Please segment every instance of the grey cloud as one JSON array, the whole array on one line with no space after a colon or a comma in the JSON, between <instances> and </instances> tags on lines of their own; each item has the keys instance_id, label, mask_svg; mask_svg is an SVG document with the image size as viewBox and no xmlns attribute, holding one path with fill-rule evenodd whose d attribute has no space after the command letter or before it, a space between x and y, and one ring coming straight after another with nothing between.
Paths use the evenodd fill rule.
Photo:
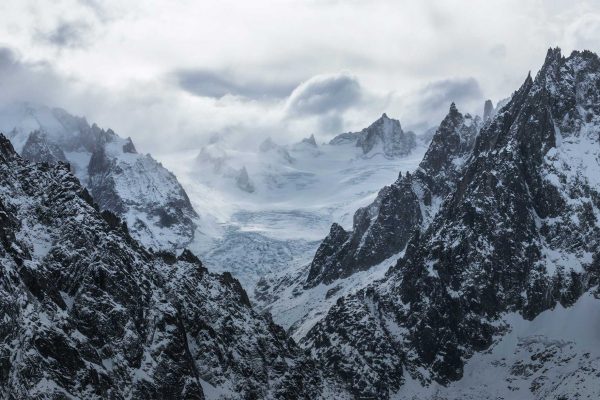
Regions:
<instances>
[{"instance_id":1,"label":"grey cloud","mask_svg":"<svg viewBox=\"0 0 600 400\"><path fill-rule=\"evenodd\" d=\"M15 66L17 58L17 56L14 51L8 48L4 47L0 47L0 71L5 72Z\"/></svg>"},{"instance_id":2,"label":"grey cloud","mask_svg":"<svg viewBox=\"0 0 600 400\"><path fill-rule=\"evenodd\" d=\"M418 101L420 106L424 111L437 109L441 107L449 105L451 102L460 103L471 100L474 98L481 98L483 95L478 83L474 78L465 78L463 79L451 79L438 81L428 84L420 94Z\"/></svg>"},{"instance_id":3,"label":"grey cloud","mask_svg":"<svg viewBox=\"0 0 600 400\"><path fill-rule=\"evenodd\" d=\"M234 77L229 72L218 72L200 69L184 69L173 72L177 84L180 88L192 94L204 97L221 98L227 95L233 95L256 99L265 98L282 98L288 96L297 84L245 80Z\"/></svg>"},{"instance_id":4,"label":"grey cloud","mask_svg":"<svg viewBox=\"0 0 600 400\"><path fill-rule=\"evenodd\" d=\"M92 11L97 19L102 22L107 22L115 18L108 10L107 5L100 0L79 0L79 4L80 4Z\"/></svg>"},{"instance_id":5,"label":"grey cloud","mask_svg":"<svg viewBox=\"0 0 600 400\"><path fill-rule=\"evenodd\" d=\"M85 22L81 21L61 21L55 28L48 32L37 31L36 38L40 41L61 48L69 48L86 47L90 40L90 36L92 32L92 26Z\"/></svg>"},{"instance_id":6,"label":"grey cloud","mask_svg":"<svg viewBox=\"0 0 600 400\"><path fill-rule=\"evenodd\" d=\"M322 115L331 112L341 112L359 103L362 97L362 89L358 81L355 77L345 73L334 75L322 75L316 76L298 86L289 97L286 106L286 110L289 115L301 116L312 115Z\"/></svg>"},{"instance_id":7,"label":"grey cloud","mask_svg":"<svg viewBox=\"0 0 600 400\"><path fill-rule=\"evenodd\" d=\"M449 105L454 101L461 112L481 113L483 106L484 96L477 80L471 77L469 78L461 78L442 80L433 82L414 92L403 96L400 100L399 109L403 117L403 123L410 129L420 132L439 124L442 118L447 114Z\"/></svg>"},{"instance_id":8,"label":"grey cloud","mask_svg":"<svg viewBox=\"0 0 600 400\"><path fill-rule=\"evenodd\" d=\"M65 88L67 85L67 80L58 75L50 65L44 62L31 63L22 61L19 54L9 48L4 47L0 47L0 106L15 102L34 102L42 104L59 105L65 94Z\"/></svg>"}]
</instances>

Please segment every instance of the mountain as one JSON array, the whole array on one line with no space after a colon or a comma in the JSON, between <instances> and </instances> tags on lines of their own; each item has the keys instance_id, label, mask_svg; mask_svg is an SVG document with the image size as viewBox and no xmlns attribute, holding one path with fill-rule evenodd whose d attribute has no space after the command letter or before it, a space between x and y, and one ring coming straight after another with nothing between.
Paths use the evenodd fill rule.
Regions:
<instances>
[{"instance_id":1,"label":"mountain","mask_svg":"<svg viewBox=\"0 0 600 400\"><path fill-rule=\"evenodd\" d=\"M407 156L416 146L416 135L412 132L403 132L399 120L391 119L384 113L380 118L368 127L359 132L352 132L340 134L331 140L328 144L335 145L353 143L360 148L365 156L371 156L380 153L390 158Z\"/></svg>"},{"instance_id":2,"label":"mountain","mask_svg":"<svg viewBox=\"0 0 600 400\"><path fill-rule=\"evenodd\" d=\"M321 241L334 221L347 230L352 227L352 216L357 209L372 202L383 185L393 182L401 171L413 170L420 160L426 148L420 141L406 156L388 157L376 147L365 156L362 148L353 143L332 145L325 143L318 145L318 138L311 136L297 143L281 144L272 139L250 141L241 146L225 137L215 138L198 150L191 150L162 160L178 176L202 220L202 233L209 233L189 246L205 263L215 269L230 268L233 275L239 278L252 296L254 284L265 275L298 268L309 263ZM387 124L400 127L388 119L370 125L375 127Z\"/></svg>"},{"instance_id":3,"label":"mountain","mask_svg":"<svg viewBox=\"0 0 600 400\"><path fill-rule=\"evenodd\" d=\"M305 399L344 398L344 391L323 377L322 370L266 315L261 315L253 309L243 288L229 273L217 274L209 272L193 254L186 250L178 257L168 252L149 252L129 235L128 228L110 211L100 211L88 192L70 172L67 164L30 163L20 157L6 138L0 134L0 304L4 316L0 321L0 397L11 399L32 398L138 399L147 398L194 399L258 398L263 399Z\"/></svg>"},{"instance_id":4,"label":"mountain","mask_svg":"<svg viewBox=\"0 0 600 400\"><path fill-rule=\"evenodd\" d=\"M329 235L322 241L312 260L306 267L289 269L263 277L256 285L254 297L260 306L272 313L276 321L288 329L295 339L300 340L326 313L336 302L338 298L357 292L377 279L383 278L387 269L401 256L408 241L416 230L424 230L434 217L444 197L453 190L465 160L471 151L477 134L482 124L480 118L461 114L453 103L448 114L437 129L421 162L396 180L393 184L382 189L371 204L358 210L354 215L354 228L349 232L335 222L331 227Z\"/></svg>"},{"instance_id":5,"label":"mountain","mask_svg":"<svg viewBox=\"0 0 600 400\"><path fill-rule=\"evenodd\" d=\"M182 250L193 240L198 223L198 217L177 178L149 155L138 154L131 138L122 139L111 130L103 130L94 124L90 126L85 119L72 116L63 110L25 104L17 104L0 111L0 126L10 132L8 136L22 156L30 161L54 163L61 161L70 163L71 170L87 188L100 208L117 214L127 222L131 235L150 249Z\"/></svg>"},{"instance_id":6,"label":"mountain","mask_svg":"<svg viewBox=\"0 0 600 400\"><path fill-rule=\"evenodd\" d=\"M365 398L407 398L409 392L419 398L496 398L494 392L512 393L509 398L597 398L600 353L592 340L575 341L586 334L565 328L556 329L549 310L562 315L598 307L600 270L600 222L600 59L590 51L576 52L564 58L559 49L549 49L544 65L533 80L531 75L478 134L472 150L427 228L414 232L401 259L386 273L385 278L338 300L325 317L319 320L302 341L302 346L348 384L355 395ZM488 359L488 373L507 377L491 391L478 390L476 377L484 379L483 373L470 366ZM441 386L470 388L461 394L434 389ZM520 338L510 332L522 332L529 336ZM581 326L598 325L598 318Z\"/></svg>"},{"instance_id":7,"label":"mountain","mask_svg":"<svg viewBox=\"0 0 600 400\"><path fill-rule=\"evenodd\" d=\"M378 194L374 202L360 209L354 215L352 232L347 232L340 226L334 223L328 236L323 240L312 261L306 283L307 287L313 287L322 282L328 284L337 279L346 277L358 271L366 269L381 262L402 250L416 229L426 228L435 214L442 200L453 188L463 165L465 156L469 154L481 124L481 120L468 114L463 116L452 103L449 113L438 128L423 159L413 174L400 175L394 184L384 187Z\"/></svg>"}]
</instances>

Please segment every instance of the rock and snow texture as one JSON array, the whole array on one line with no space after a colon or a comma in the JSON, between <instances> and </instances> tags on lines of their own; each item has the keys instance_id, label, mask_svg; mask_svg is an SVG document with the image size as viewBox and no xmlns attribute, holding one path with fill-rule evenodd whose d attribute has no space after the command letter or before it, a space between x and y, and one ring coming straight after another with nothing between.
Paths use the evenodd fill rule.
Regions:
<instances>
[{"instance_id":1,"label":"rock and snow texture","mask_svg":"<svg viewBox=\"0 0 600 400\"><path fill-rule=\"evenodd\" d=\"M355 142L337 145L318 144L314 136L294 144L282 145L270 139L238 149L224 138L214 140L199 150L162 158L166 165L175 172L185 188L195 209L200 213L204 236L195 241L191 247L211 269L228 268L252 293L252 288L261 277L270 273L277 273L289 268L293 270L309 263L323 237L328 234L331 224L336 221L345 229L352 228L352 216L357 209L372 202L380 188L396 179L399 172L413 171L421 159L426 148L420 144L404 157L387 158L382 152L375 152L366 158L361 147L356 147ZM250 185L246 185L246 174Z\"/></svg>"},{"instance_id":2,"label":"rock and snow texture","mask_svg":"<svg viewBox=\"0 0 600 400\"><path fill-rule=\"evenodd\" d=\"M280 273L267 276L260 280L255 289L255 298L260 305L272 313L276 321L286 328L298 340L304 337L310 328L325 315L328 309L335 304L338 298L358 291L374 281L383 277L388 268L396 262L414 231L426 228L436 212L443 198L454 188L465 158L471 150L481 124L480 118L463 115L452 105L448 114L437 129L423 160L411 172L407 172L393 184L382 189L372 204L358 210L354 217L354 230L348 231L336 223L331 226L330 233L320 245L310 265L288 269Z\"/></svg>"},{"instance_id":3,"label":"rock and snow texture","mask_svg":"<svg viewBox=\"0 0 600 400\"><path fill-rule=\"evenodd\" d=\"M391 119L384 113L381 117L371 125L360 132L356 132L344 133L335 137L329 143L333 145L353 143L358 147L362 149L364 156L369 157L379 153L389 158L400 157L407 156L416 146L416 135L412 132L403 132L399 120Z\"/></svg>"},{"instance_id":4,"label":"rock and snow texture","mask_svg":"<svg viewBox=\"0 0 600 400\"><path fill-rule=\"evenodd\" d=\"M251 307L248 297L237 280L227 273L221 275L210 273L190 251L184 251L179 257L167 252L150 253L131 237L115 215L107 211L100 212L88 193L70 172L66 164L32 164L19 157L7 139L0 135L0 308L5 315L0 321L0 397L11 399L37 398L126 399L166 398L171 399L291 399L345 398L343 390L323 379L320 367L304 354L270 318L259 314Z\"/></svg>"},{"instance_id":5,"label":"rock and snow texture","mask_svg":"<svg viewBox=\"0 0 600 400\"><path fill-rule=\"evenodd\" d=\"M600 299L587 292L571 307L565 308L558 304L555 309L545 311L531 321L523 319L520 315L512 313L503 317L502 323L510 327L507 333L495 339L494 343L484 352L474 354L466 363L462 379L444 386L435 383L425 388L420 383L409 379L392 398L413 400L498 399L538 400L553 399L596 399L600 394L598 379L600 372L600 336L598 332L600 321Z\"/></svg>"},{"instance_id":6,"label":"rock and snow texture","mask_svg":"<svg viewBox=\"0 0 600 400\"><path fill-rule=\"evenodd\" d=\"M463 116L452 103L449 113L436 131L427 151L417 170L412 173L400 174L395 183L382 189L373 203L359 210L354 214L352 232L347 232L337 224L332 225L330 232L318 249L312 262L306 282L306 287L313 287L322 282L328 284L339 278L344 278L358 271L366 269L381 262L391 256L402 251L414 231L426 228L436 212L443 198L454 188L465 158L470 152L481 124L479 117L472 118L469 114Z\"/></svg>"},{"instance_id":7,"label":"rock and snow texture","mask_svg":"<svg viewBox=\"0 0 600 400\"><path fill-rule=\"evenodd\" d=\"M102 130L95 124L90 126L85 119L72 116L63 110L23 104L17 104L0 111L0 126L7 132L17 151L29 161L55 163L59 161L69 161L73 172L88 189L101 209L114 212L126 221L133 236L148 248L174 250L182 250L193 240L199 220L185 192L174 175L149 155L138 154L130 138L123 139L110 130Z\"/></svg>"},{"instance_id":8,"label":"rock and snow texture","mask_svg":"<svg viewBox=\"0 0 600 400\"><path fill-rule=\"evenodd\" d=\"M458 176L427 227L416 231L409 241L404 255L387 273L385 278L353 294L342 297L302 340L302 345L346 382L357 396L390 399L406 385L429 388L436 385L458 386L469 371L469 360L476 363L487 356L479 352L489 349L509 331L520 329L508 316L515 313L534 322L546 310L573 306L584 292L590 309L599 306L600 250L600 59L591 52L574 52L565 59L557 49L551 49L535 80L529 77L511 99L478 134L472 151L458 171ZM534 336L512 346L513 355L500 356L496 366L525 398L559 398L569 392L573 398L598 397L600 390L597 380L597 355L582 347L562 343L549 332L548 338ZM496 391L472 393L471 398L496 398ZM461 394L447 393L446 398L462 398ZM584 368L581 373L573 372L580 365ZM510 393L510 386L499 390Z\"/></svg>"}]
</instances>

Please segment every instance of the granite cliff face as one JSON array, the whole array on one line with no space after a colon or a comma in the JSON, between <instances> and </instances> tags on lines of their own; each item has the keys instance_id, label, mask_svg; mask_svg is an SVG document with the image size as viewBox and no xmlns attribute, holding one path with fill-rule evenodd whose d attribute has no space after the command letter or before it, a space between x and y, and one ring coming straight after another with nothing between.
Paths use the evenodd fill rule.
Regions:
<instances>
[{"instance_id":1,"label":"granite cliff face","mask_svg":"<svg viewBox=\"0 0 600 400\"><path fill-rule=\"evenodd\" d=\"M221 398L302 399L326 398L334 386L322 378L320 370L270 318L256 312L238 281L227 273L219 275L208 272L192 253L185 251L178 257L168 252L149 252L130 236L127 226L113 213L99 210L89 193L70 172L67 164L30 163L19 157L6 137L0 135L0 306L5 315L0 322L0 397L9 399L74 398L98 399L153 398L188 399Z\"/></svg>"},{"instance_id":2,"label":"granite cliff face","mask_svg":"<svg viewBox=\"0 0 600 400\"><path fill-rule=\"evenodd\" d=\"M462 378L465 364L473 355L490 347L512 327L504 317L516 314L530 320L555 306L570 307L588 290L591 299L596 296L600 273L600 179L600 61L597 55L586 51L563 57L558 49L551 49L535 80L529 77L511 99L479 133L461 168L447 168L449 157L433 155L437 143L435 138L420 170L426 171L432 193L448 192L440 198L439 211L430 214L431 221L410 237L404 255L383 279L354 294L342 298L301 342L317 358L348 383L356 395L365 398L390 398L410 381L420 385L447 384ZM553 376L518 378L519 370L515 368L508 373L516 379L530 379L530 398L593 393L599 389L590 384L598 372L598 363L582 372L579 386L566 386L568 370L559 371ZM543 354L552 352L551 342L537 342ZM452 109L442 125L450 126L456 112ZM449 141L442 147L458 149L457 142ZM539 368L556 368L552 360ZM437 180L449 174L456 178Z\"/></svg>"},{"instance_id":3,"label":"granite cliff face","mask_svg":"<svg viewBox=\"0 0 600 400\"><path fill-rule=\"evenodd\" d=\"M72 116L63 110L22 104L0 114L1 125L10 126L15 125L8 136L17 150L25 159L35 162L69 162L71 170L87 188L100 208L115 213L127 221L131 235L149 248L171 250L182 250L192 241L199 221L184 190L173 175L149 155L138 154L131 138L122 139L111 130L103 130L94 124L90 126L85 119Z\"/></svg>"}]
</instances>

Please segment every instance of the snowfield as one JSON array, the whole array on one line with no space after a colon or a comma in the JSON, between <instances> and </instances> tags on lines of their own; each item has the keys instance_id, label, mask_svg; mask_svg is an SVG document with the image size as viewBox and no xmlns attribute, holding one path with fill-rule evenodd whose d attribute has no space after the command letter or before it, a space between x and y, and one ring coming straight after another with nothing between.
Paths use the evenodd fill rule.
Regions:
<instances>
[{"instance_id":1,"label":"snowfield","mask_svg":"<svg viewBox=\"0 0 600 400\"><path fill-rule=\"evenodd\" d=\"M353 213L359 208L372 202L381 188L395 181L399 173L414 170L422 158L427 146L421 143L406 157L390 158L376 148L366 155L354 143L313 145L303 142L288 146L280 146L269 140L253 149L244 151L234 150L219 142L208 145L202 150L193 150L178 154L156 156L176 175L188 194L193 205L201 216L200 231L190 249L198 253L211 270L232 272L251 293L258 280L267 274L300 268L310 262L320 242L328 233L332 223L336 222L351 230ZM238 174L244 167L254 190L250 192L243 190L237 183Z\"/></svg>"}]
</instances>

